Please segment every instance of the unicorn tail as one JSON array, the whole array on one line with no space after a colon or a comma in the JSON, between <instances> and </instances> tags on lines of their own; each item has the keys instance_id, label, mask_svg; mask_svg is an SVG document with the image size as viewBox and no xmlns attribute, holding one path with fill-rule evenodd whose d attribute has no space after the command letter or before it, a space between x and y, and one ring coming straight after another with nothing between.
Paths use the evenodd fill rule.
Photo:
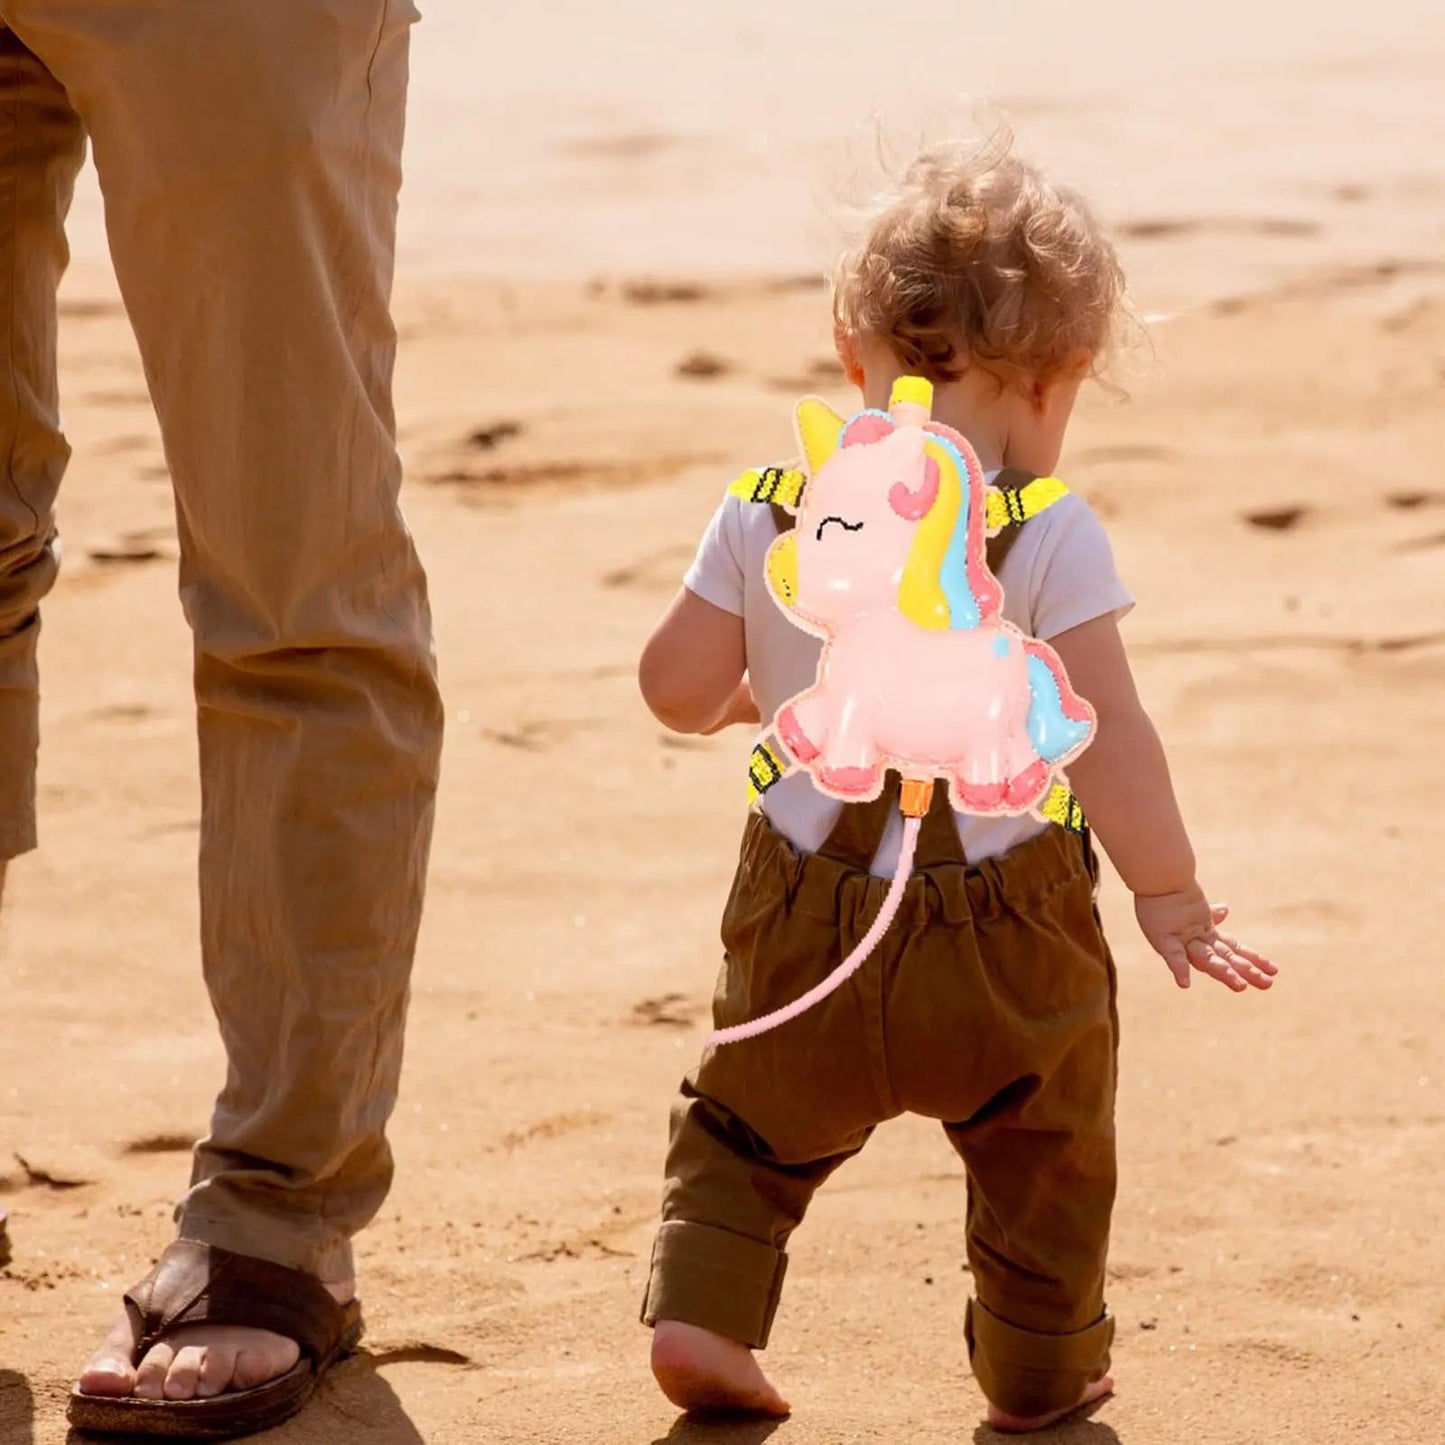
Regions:
<instances>
[{"instance_id":1,"label":"unicorn tail","mask_svg":"<svg viewBox=\"0 0 1445 1445\"><path fill-rule=\"evenodd\" d=\"M1030 740L1039 757L1051 765L1059 763L1079 750L1089 739L1095 724L1093 709L1074 693L1056 655L1045 645L1030 639L1025 641L1031 701L1026 724Z\"/></svg>"}]
</instances>

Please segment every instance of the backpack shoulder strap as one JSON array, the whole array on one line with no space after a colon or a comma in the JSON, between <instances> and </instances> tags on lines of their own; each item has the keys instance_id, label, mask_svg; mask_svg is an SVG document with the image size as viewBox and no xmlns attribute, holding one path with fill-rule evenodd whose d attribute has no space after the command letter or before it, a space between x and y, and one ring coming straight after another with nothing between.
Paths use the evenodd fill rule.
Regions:
<instances>
[{"instance_id":1,"label":"backpack shoulder strap","mask_svg":"<svg viewBox=\"0 0 1445 1445\"><path fill-rule=\"evenodd\" d=\"M1069 493L1067 486L1056 477L1040 477L1021 468L1006 467L997 474L992 483L987 502L987 523L994 533L987 541L987 561L990 569L996 576L1025 523L1056 503Z\"/></svg>"},{"instance_id":2,"label":"backpack shoulder strap","mask_svg":"<svg viewBox=\"0 0 1445 1445\"><path fill-rule=\"evenodd\" d=\"M746 471L728 487L728 493L748 502L795 506L800 499L806 482L806 473L795 467L769 466L762 468L753 468Z\"/></svg>"}]
</instances>

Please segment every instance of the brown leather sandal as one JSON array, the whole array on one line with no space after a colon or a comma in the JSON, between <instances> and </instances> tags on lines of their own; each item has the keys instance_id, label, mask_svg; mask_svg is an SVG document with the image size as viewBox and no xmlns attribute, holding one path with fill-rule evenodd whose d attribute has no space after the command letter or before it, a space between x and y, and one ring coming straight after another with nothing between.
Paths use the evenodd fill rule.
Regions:
<instances>
[{"instance_id":1,"label":"brown leather sandal","mask_svg":"<svg viewBox=\"0 0 1445 1445\"><path fill-rule=\"evenodd\" d=\"M253 1389L226 1392L213 1398L176 1401L99 1396L72 1390L67 1415L71 1425L84 1431L200 1440L232 1438L274 1426L301 1410L332 1363L356 1347L362 1333L360 1304L339 1305L317 1279L300 1271L190 1240L171 1243L147 1278L124 1296L138 1341L133 1360L138 1363L149 1348L183 1327L202 1323L265 1329L298 1341L302 1355L289 1372Z\"/></svg>"}]
</instances>

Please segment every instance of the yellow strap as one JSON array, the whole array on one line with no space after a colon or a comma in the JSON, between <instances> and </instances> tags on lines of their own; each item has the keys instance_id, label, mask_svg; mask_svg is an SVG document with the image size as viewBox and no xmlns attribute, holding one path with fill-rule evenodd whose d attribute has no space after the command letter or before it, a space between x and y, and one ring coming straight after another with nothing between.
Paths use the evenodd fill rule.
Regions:
<instances>
[{"instance_id":1,"label":"yellow strap","mask_svg":"<svg viewBox=\"0 0 1445 1445\"><path fill-rule=\"evenodd\" d=\"M759 469L750 469L729 486L728 493L748 502L768 504L775 503L791 507L798 505L806 482L806 475L802 470L767 467Z\"/></svg>"},{"instance_id":2,"label":"yellow strap","mask_svg":"<svg viewBox=\"0 0 1445 1445\"><path fill-rule=\"evenodd\" d=\"M986 496L986 523L990 532L996 532L1011 524L1019 525L1046 510L1068 494L1068 487L1059 478L1043 477L1028 483L1021 489L1006 491L991 487Z\"/></svg>"},{"instance_id":3,"label":"yellow strap","mask_svg":"<svg viewBox=\"0 0 1445 1445\"><path fill-rule=\"evenodd\" d=\"M780 752L769 739L762 739L753 748L748 770L748 807L752 806L784 776L788 769L788 763Z\"/></svg>"},{"instance_id":4,"label":"yellow strap","mask_svg":"<svg viewBox=\"0 0 1445 1445\"><path fill-rule=\"evenodd\" d=\"M1086 824L1082 810L1076 798L1064 784L1058 783L1051 789L1039 811L1044 818L1062 827L1069 832L1080 833L1084 831Z\"/></svg>"}]
</instances>

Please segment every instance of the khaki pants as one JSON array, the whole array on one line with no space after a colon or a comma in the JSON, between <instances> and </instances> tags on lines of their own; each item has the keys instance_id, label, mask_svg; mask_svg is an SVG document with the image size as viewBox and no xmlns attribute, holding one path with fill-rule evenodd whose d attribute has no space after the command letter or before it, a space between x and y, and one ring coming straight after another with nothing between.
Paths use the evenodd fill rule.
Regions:
<instances>
[{"instance_id":1,"label":"khaki pants","mask_svg":"<svg viewBox=\"0 0 1445 1445\"><path fill-rule=\"evenodd\" d=\"M202 798L199 876L204 970L228 1055L228 1074L181 1213L182 1234L338 1279L351 1273L349 1236L372 1217L388 1189L391 1161L383 1130L396 1096L408 980L423 894L442 726L424 576L400 514L391 385L395 338L389 307L412 4L402 0L0 0L0 226L0 859L34 847L38 606L57 574L54 500L68 454L56 420L56 291L67 257L62 227L87 133L94 148L114 263L159 418L176 496L182 604L194 634ZM165 1019L149 1021L164 1048Z\"/></svg>"},{"instance_id":2,"label":"khaki pants","mask_svg":"<svg viewBox=\"0 0 1445 1445\"><path fill-rule=\"evenodd\" d=\"M808 1014L758 1038L708 1051L674 1110L661 1228L655 1244L643 1320L683 1320L761 1348L768 1338L786 1267L785 1244L823 1180L863 1145L876 1124L908 1110L940 1120L968 1175L967 1249L975 1286L965 1330L975 1373L988 1399L1011 1412L1032 1415L1067 1406L1107 1370L1113 1326L1103 1307L1105 1258L1116 1179L1113 1116L1117 1046L1114 967L1094 907L1095 873L1081 840L1057 828L976 869L966 865L945 799L925 821L916 870L895 921L867 965ZM882 827L881 814L850 808L818 855L799 854L759 814L750 818L722 928L726 957L713 1012L719 1027L754 1018L798 996L824 977L859 940L881 907L887 883L866 873Z\"/></svg>"}]
</instances>

